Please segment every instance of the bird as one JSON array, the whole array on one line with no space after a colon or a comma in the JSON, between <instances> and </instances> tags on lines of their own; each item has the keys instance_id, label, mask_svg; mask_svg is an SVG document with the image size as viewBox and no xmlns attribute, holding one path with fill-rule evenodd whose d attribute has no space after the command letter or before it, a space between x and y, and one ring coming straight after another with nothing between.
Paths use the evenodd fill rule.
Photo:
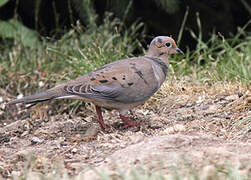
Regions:
<instances>
[{"instance_id":1,"label":"bird","mask_svg":"<svg viewBox=\"0 0 251 180\"><path fill-rule=\"evenodd\" d=\"M65 98L76 99L80 99L86 102L92 102L95 106L97 116L97 120L103 129L107 129L107 125L104 122L101 108L114 109L118 111L120 117L124 123L123 128L138 126L139 123L132 121L126 116L128 111L135 107L140 105L147 101L161 86L166 79L168 68L168 57L172 54L184 54L181 49L178 48L174 40L168 36L157 36L152 40L146 53L142 56L114 61L75 79L58 85L50 89L21 98L13 100L6 104L11 105L20 103L33 105L37 103L54 99L61 99Z\"/></svg>"}]
</instances>

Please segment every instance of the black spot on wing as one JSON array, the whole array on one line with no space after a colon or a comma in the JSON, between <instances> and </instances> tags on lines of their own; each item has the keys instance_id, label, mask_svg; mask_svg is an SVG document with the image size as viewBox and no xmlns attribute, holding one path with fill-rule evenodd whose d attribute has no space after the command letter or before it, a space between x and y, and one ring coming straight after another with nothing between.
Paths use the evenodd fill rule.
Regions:
<instances>
[{"instance_id":1,"label":"black spot on wing","mask_svg":"<svg viewBox=\"0 0 251 180\"><path fill-rule=\"evenodd\" d=\"M103 83L107 83L109 81L107 80L101 80L98 82Z\"/></svg>"},{"instance_id":2,"label":"black spot on wing","mask_svg":"<svg viewBox=\"0 0 251 180\"><path fill-rule=\"evenodd\" d=\"M130 82L132 83L128 83L128 86L132 86L134 83Z\"/></svg>"},{"instance_id":3,"label":"black spot on wing","mask_svg":"<svg viewBox=\"0 0 251 180\"><path fill-rule=\"evenodd\" d=\"M116 77L112 77L113 80L117 80L117 78Z\"/></svg>"},{"instance_id":4,"label":"black spot on wing","mask_svg":"<svg viewBox=\"0 0 251 180\"><path fill-rule=\"evenodd\" d=\"M133 66L131 67L139 77L143 80L145 84L148 84L148 82L146 81L142 72L135 67L137 66Z\"/></svg>"},{"instance_id":5,"label":"black spot on wing","mask_svg":"<svg viewBox=\"0 0 251 180\"><path fill-rule=\"evenodd\" d=\"M145 84L149 84L148 83L145 79L143 73L139 70L135 72L144 82Z\"/></svg>"},{"instance_id":6,"label":"black spot on wing","mask_svg":"<svg viewBox=\"0 0 251 180\"><path fill-rule=\"evenodd\" d=\"M97 79L96 78L93 77L89 80L93 81Z\"/></svg>"}]
</instances>

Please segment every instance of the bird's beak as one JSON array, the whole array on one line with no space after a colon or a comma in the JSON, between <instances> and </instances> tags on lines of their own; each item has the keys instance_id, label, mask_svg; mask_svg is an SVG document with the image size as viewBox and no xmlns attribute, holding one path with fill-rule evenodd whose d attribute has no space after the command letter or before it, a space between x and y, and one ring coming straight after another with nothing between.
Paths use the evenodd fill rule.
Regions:
<instances>
[{"instance_id":1,"label":"bird's beak","mask_svg":"<svg viewBox=\"0 0 251 180\"><path fill-rule=\"evenodd\" d=\"M180 54L184 55L184 52L178 48L176 48L176 52Z\"/></svg>"}]
</instances>

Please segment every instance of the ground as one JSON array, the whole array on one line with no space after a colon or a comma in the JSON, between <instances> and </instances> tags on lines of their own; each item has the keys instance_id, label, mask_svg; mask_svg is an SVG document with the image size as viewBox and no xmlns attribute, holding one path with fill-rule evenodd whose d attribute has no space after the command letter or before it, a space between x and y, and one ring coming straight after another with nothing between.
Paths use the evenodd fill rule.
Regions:
<instances>
[{"instance_id":1,"label":"ground","mask_svg":"<svg viewBox=\"0 0 251 180\"><path fill-rule=\"evenodd\" d=\"M245 86L237 83L227 83L193 82L172 80L165 83L157 93L145 104L134 109L129 113L129 117L141 123L138 127L122 129L122 123L116 111L103 110L105 122L109 126L109 130L102 130L93 118L95 115L93 106L89 104L78 106L69 113L59 112L55 101L50 102L27 109L20 105L11 107L1 104L0 113L1 124L0 133L0 173L3 178L10 178L24 176L28 179L36 178L38 172L44 174L51 172L52 177L64 172L71 177L88 177L88 179L94 179L105 174L114 179L121 177L120 171L127 172L137 165L145 167L152 173L159 173L168 176L171 171L181 168L185 171L198 170L199 177L210 178L221 168L236 167L239 174L251 178L251 99L249 86ZM227 174L222 169L222 177ZM220 179L221 175L216 175Z\"/></svg>"}]
</instances>

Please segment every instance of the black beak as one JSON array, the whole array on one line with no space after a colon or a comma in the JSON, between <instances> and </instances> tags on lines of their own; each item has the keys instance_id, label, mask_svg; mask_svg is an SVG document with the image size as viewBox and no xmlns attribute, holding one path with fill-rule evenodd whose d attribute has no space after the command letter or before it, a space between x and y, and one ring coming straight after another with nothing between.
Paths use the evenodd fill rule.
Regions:
<instances>
[{"instance_id":1,"label":"black beak","mask_svg":"<svg viewBox=\"0 0 251 180\"><path fill-rule=\"evenodd\" d=\"M180 54L184 55L184 52L178 48L176 48L176 52Z\"/></svg>"}]
</instances>

